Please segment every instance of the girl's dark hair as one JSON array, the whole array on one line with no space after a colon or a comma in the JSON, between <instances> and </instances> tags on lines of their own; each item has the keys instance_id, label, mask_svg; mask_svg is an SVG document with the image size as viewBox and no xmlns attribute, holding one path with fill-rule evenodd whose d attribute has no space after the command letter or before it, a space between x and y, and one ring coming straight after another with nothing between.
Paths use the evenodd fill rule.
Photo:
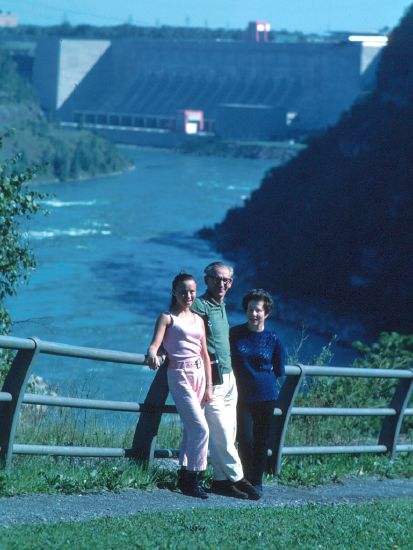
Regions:
<instances>
[{"instance_id":1,"label":"girl's dark hair","mask_svg":"<svg viewBox=\"0 0 413 550\"><path fill-rule=\"evenodd\" d=\"M179 283L184 282L190 280L194 280L192 281L196 282L195 277L190 274L182 272L175 276L175 277L172 283L172 293L170 305L169 307L172 308L177 302L174 292L176 289Z\"/></svg>"},{"instance_id":2,"label":"girl's dark hair","mask_svg":"<svg viewBox=\"0 0 413 550\"><path fill-rule=\"evenodd\" d=\"M266 314L269 314L271 312L273 305L273 300L269 292L263 289L252 289L246 293L242 300L242 304L244 311L247 311L249 302L252 300L255 301L262 301Z\"/></svg>"}]
</instances>

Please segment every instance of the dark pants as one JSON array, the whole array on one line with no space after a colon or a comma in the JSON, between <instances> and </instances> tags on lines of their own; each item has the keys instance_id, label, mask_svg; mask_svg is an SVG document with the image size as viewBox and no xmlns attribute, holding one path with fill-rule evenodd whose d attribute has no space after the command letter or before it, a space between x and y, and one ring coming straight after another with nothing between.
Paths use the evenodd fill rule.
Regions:
<instances>
[{"instance_id":1,"label":"dark pants","mask_svg":"<svg viewBox=\"0 0 413 550\"><path fill-rule=\"evenodd\" d=\"M237 409L237 431L238 451L242 464L245 477L252 483L256 485L261 485L264 471L265 473L267 462L267 452L269 445L269 438L271 425L276 401L267 401L252 403L246 403L238 400Z\"/></svg>"}]
</instances>

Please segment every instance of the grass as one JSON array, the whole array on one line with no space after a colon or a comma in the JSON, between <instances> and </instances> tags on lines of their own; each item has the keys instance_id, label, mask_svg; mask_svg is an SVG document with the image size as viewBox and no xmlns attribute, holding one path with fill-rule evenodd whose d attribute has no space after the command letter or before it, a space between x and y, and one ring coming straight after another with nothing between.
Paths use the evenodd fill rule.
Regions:
<instances>
[{"instance_id":1,"label":"grass","mask_svg":"<svg viewBox=\"0 0 413 550\"><path fill-rule=\"evenodd\" d=\"M411 526L412 501L408 499L391 500L352 505L308 505L300 507L261 508L255 507L244 509L194 510L179 512L143 513L136 516L120 519L107 518L85 522L62 524L20 526L0 530L0 546L2 550L47 548L60 549L113 549L117 548L140 549L190 549L194 548L227 550L238 549L283 549L287 548L322 549L408 549L413 547L413 530Z\"/></svg>"},{"instance_id":2,"label":"grass","mask_svg":"<svg viewBox=\"0 0 413 550\"><path fill-rule=\"evenodd\" d=\"M144 489L154 487L168 475L161 470L157 469L145 469L128 460L87 460L63 458L54 459L41 457L33 458L18 458L12 470L8 472L0 472L0 496L14 496L24 494L42 493L49 494L82 494L109 491L118 491L129 488Z\"/></svg>"},{"instance_id":3,"label":"grass","mask_svg":"<svg viewBox=\"0 0 413 550\"><path fill-rule=\"evenodd\" d=\"M118 491L132 488L147 489L152 488L159 484L168 485L175 482L175 475L170 469L156 467L149 470L129 459L86 459L67 457L31 457L14 455L12 468L8 471L0 470L0 496L12 496L36 493L57 494L81 494L106 491ZM30 406L25 406L16 439L16 443L59 445L72 445L128 448L131 444L136 415L133 415L132 426L120 429L115 417L111 423L102 423L97 414L62 408L49 408ZM161 423L157 445L161 448L179 448L181 433L180 421L176 418L167 418Z\"/></svg>"},{"instance_id":4,"label":"grass","mask_svg":"<svg viewBox=\"0 0 413 550\"><path fill-rule=\"evenodd\" d=\"M152 469L146 469L128 459L91 459L36 457L15 457L13 468L9 472L0 471L0 496L9 497L18 495L39 493L50 494L81 494L132 489L150 489L157 486L170 487L175 485L176 475L173 469L158 466ZM358 456L292 457L288 457L284 461L280 477L267 476L264 483L269 484L276 483L287 486L317 486L328 483L341 483L348 477L376 476L380 478L413 477L413 456L407 454L392 462L385 456ZM206 484L210 482L211 472L209 468L206 477Z\"/></svg>"},{"instance_id":5,"label":"grass","mask_svg":"<svg viewBox=\"0 0 413 550\"><path fill-rule=\"evenodd\" d=\"M12 469L8 472L0 471L0 496L11 496L36 493L57 494L81 494L106 491L119 491L129 489L149 489L158 485L171 486L176 482L174 470L159 467L148 470L127 459L91 459L14 456ZM99 413L65 408L49 408L24 405L17 435L17 443L114 447L130 447L137 415L131 415L129 424L124 422L124 416L119 418L120 413L113 413L108 422L104 423ZM400 453L396 461L390 461L387 456L377 455L330 455L310 457L284 457L280 478L268 477L265 483L278 483L290 486L315 486L327 483L339 483L348 476L413 477L413 454ZM364 427L356 424L361 419L322 419L311 417L292 418L288 433L286 445L312 444L315 440L319 445L325 442L332 444L347 444L353 438L371 437L377 426ZM177 416L166 415L161 423L157 444L157 448L179 448L182 427ZM299 399L307 402L311 396L305 395ZM324 397L325 388L321 387L319 393ZM207 483L212 473L208 472Z\"/></svg>"},{"instance_id":6,"label":"grass","mask_svg":"<svg viewBox=\"0 0 413 550\"><path fill-rule=\"evenodd\" d=\"M389 460L388 456L378 455L361 455L357 456L345 455L329 455L314 457L292 457L284 458L280 475L278 479L278 483L289 486L318 486L328 483L340 483L350 476L359 478L364 476L377 477L381 479L402 478L413 478L413 454L400 453L396 460ZM267 482L275 482L275 478L268 478Z\"/></svg>"}]
</instances>

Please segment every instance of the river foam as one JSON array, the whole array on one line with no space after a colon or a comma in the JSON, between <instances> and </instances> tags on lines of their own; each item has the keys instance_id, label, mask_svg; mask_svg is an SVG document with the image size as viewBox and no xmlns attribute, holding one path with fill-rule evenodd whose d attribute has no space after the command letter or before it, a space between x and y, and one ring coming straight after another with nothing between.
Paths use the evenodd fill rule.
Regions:
<instances>
[{"instance_id":1,"label":"river foam","mask_svg":"<svg viewBox=\"0 0 413 550\"><path fill-rule=\"evenodd\" d=\"M97 201L96 200L78 201L63 201L55 199L50 199L42 201L42 205L43 204L47 206L56 208L67 207L89 206L93 206L95 205Z\"/></svg>"},{"instance_id":2,"label":"river foam","mask_svg":"<svg viewBox=\"0 0 413 550\"><path fill-rule=\"evenodd\" d=\"M83 229L77 228L70 228L68 229L48 229L39 231L33 230L26 233L27 237L38 240L48 239L52 238L61 237L76 237L93 236L97 235L106 236L111 235L111 231L107 229L95 229L87 228Z\"/></svg>"}]
</instances>

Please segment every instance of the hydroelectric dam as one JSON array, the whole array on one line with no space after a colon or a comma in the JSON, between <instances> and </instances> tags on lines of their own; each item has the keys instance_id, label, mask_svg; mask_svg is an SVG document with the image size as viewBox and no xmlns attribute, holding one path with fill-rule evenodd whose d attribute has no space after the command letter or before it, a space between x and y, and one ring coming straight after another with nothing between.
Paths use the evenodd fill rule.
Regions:
<instances>
[{"instance_id":1,"label":"hydroelectric dam","mask_svg":"<svg viewBox=\"0 0 413 550\"><path fill-rule=\"evenodd\" d=\"M334 124L362 93L368 91L373 83L381 46L339 39L322 42L285 43L230 40L136 39L131 38L106 40L47 37L38 41L33 68L33 79L42 107L51 118L67 125L91 127L117 142L145 145L173 146L189 134L217 135L225 139L250 140L272 140L292 138L296 135L318 132Z\"/></svg>"}]
</instances>

